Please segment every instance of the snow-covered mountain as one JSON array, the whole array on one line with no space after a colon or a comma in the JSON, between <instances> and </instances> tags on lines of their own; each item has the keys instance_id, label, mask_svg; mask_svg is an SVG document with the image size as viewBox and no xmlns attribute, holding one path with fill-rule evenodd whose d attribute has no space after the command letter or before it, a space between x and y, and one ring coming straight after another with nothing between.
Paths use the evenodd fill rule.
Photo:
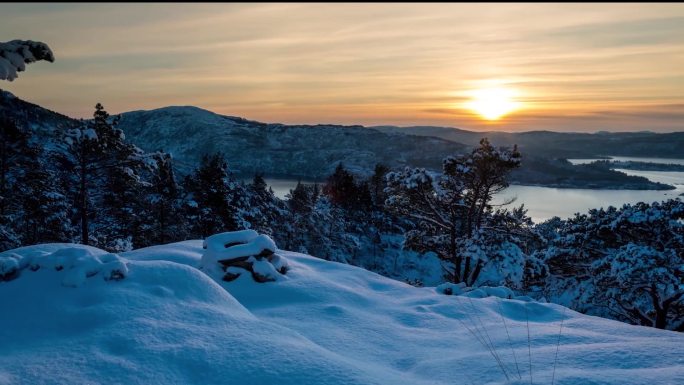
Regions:
<instances>
[{"instance_id":1,"label":"snow-covered mountain","mask_svg":"<svg viewBox=\"0 0 684 385\"><path fill-rule=\"evenodd\" d=\"M239 175L250 177L257 172L264 172L267 176L312 179L322 179L330 175L338 163L342 162L346 168L358 174L369 175L378 162L394 168L407 166L441 170L442 160L447 156L469 151L482 137L491 135L497 145L513 145L517 139L525 144L522 167L511 175L513 183L557 187L624 189L670 189L674 187L651 182L645 178L630 176L605 168L575 166L563 159L555 159L562 154L588 154L580 150L587 146L584 136L578 139L574 136L584 134L536 133L515 134L505 133L480 133L458 130L453 134L464 136L440 138L441 130L430 136L430 131L415 131L376 129L360 126L267 124L236 117L224 116L196 107L169 107L148 111L136 111L123 114L119 126L131 141L146 151L164 150L172 153L181 172L191 172L203 154L223 151L231 169ZM597 148L608 148L599 143ZM678 142L667 144L676 147Z\"/></svg>"},{"instance_id":2,"label":"snow-covered mountain","mask_svg":"<svg viewBox=\"0 0 684 385\"><path fill-rule=\"evenodd\" d=\"M329 175L340 161L347 168L361 174L370 174L377 163L383 163L393 167L406 165L421 166L439 169L443 158L448 155L462 152L466 149L465 145L438 138L383 133L360 126L267 124L235 117L221 115L195 107L186 106L162 108L148 111L134 111L121 114L120 127L129 139L146 151L164 150L171 153L178 162L181 171L197 165L202 155L220 151L225 154L231 168L235 173L250 176L257 172L263 172L271 176L323 178Z\"/></svg>"},{"instance_id":3,"label":"snow-covered mountain","mask_svg":"<svg viewBox=\"0 0 684 385\"><path fill-rule=\"evenodd\" d=\"M257 283L246 274L231 282L215 281L199 269L203 242L198 240L157 246L116 255L82 245L48 244L20 248L0 254L24 266L18 277L0 284L0 384L235 384L246 385L329 384L558 384L569 385L606 384L684 384L684 334L637 326L584 315L558 305L496 297L505 291L491 290L486 298L481 290L469 296L445 295L435 288L418 288L354 267L295 253L277 250L290 264L287 274L274 282ZM126 271L114 280L112 272Z\"/></svg>"},{"instance_id":4,"label":"snow-covered mountain","mask_svg":"<svg viewBox=\"0 0 684 385\"><path fill-rule=\"evenodd\" d=\"M407 166L441 170L442 161L446 156L468 152L483 134L465 131L469 135L466 144L432 136L424 136L424 131L411 135L401 132L383 132L363 126L267 124L236 117L224 116L195 107L169 107L148 111L135 111L122 114L119 128L125 132L128 141L149 152L160 150L172 153L177 171L188 173L197 167L202 156L220 151L224 153L231 169L237 176L250 177L260 171L271 177L325 179L341 161L348 170L361 175L369 175L378 162L394 168ZM577 166L556 157L569 153L560 149L567 143L570 150L574 148L589 148L584 139L574 142L570 140L574 134L548 133L549 140L538 142L531 140L523 149L523 163L511 176L511 182L517 184L569 188L630 189L672 189L673 187L636 176L631 176L603 167ZM67 128L79 125L80 121L22 100L8 92L0 90L0 112L33 129L37 141L51 147L57 133ZM656 143L646 148L656 149L666 147L666 151L675 151L684 145L674 133L671 141L662 136L643 138L644 143ZM516 137L524 144L527 137L537 137L536 133L491 133L495 145L513 144ZM609 148L599 140L591 142L593 148ZM497 143L499 137L508 137L507 141ZM611 136L607 136L609 142L614 143Z\"/></svg>"}]
</instances>

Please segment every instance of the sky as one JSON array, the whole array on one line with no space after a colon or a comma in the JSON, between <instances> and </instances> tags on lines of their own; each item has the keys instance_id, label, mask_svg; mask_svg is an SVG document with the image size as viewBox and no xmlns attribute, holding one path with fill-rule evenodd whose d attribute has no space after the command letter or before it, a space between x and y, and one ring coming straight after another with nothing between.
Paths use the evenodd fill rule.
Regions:
<instances>
[{"instance_id":1,"label":"sky","mask_svg":"<svg viewBox=\"0 0 684 385\"><path fill-rule=\"evenodd\" d=\"M0 87L21 98L73 117L90 117L98 101L111 113L178 105L192 105L219 113L266 122L314 124L319 123L411 126L420 125L447 126L473 130L525 131L540 130L588 132L603 131L684 131L684 4L591 4L417 3L313 4L283 3L249 4L30 4L0 3L0 42L15 39L44 41L52 48L57 61L33 63L13 82L1 82ZM499 120L488 121L467 107L474 94L488 88L506 89L519 107Z\"/></svg>"}]
</instances>

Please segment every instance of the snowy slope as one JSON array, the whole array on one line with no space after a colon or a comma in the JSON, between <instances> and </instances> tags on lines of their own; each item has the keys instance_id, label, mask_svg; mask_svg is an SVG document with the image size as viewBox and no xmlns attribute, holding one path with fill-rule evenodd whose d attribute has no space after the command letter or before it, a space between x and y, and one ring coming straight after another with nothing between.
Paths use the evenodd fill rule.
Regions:
<instances>
[{"instance_id":1,"label":"snowy slope","mask_svg":"<svg viewBox=\"0 0 684 385\"><path fill-rule=\"evenodd\" d=\"M188 241L128 252L120 255L127 262L128 274L122 281L107 281L94 274L79 287L65 287L62 282L69 269L22 270L18 278L0 283L0 384L62 383L67 384L123 383L274 384L550 384L561 319L563 324L554 383L559 384L684 384L684 335L586 316L556 305L493 298L479 299L438 294L435 288L416 288L349 265L338 264L295 253L278 252L289 260L291 270L279 281L257 285L247 274L232 282L215 282L197 268L202 254L202 241ZM0 257L46 254L72 245L38 245L1 253ZM512 381L508 382L494 358L473 334L490 337ZM526 314L528 315L533 378L530 382ZM516 358L507 342L506 329L509 333ZM105 253L91 248L88 253L95 256Z\"/></svg>"}]
</instances>

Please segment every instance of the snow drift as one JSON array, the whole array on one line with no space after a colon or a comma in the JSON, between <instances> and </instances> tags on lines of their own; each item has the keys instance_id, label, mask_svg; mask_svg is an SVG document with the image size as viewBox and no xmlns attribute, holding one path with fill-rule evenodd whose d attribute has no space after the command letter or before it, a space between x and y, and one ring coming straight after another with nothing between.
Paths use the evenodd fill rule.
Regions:
<instances>
[{"instance_id":1,"label":"snow drift","mask_svg":"<svg viewBox=\"0 0 684 385\"><path fill-rule=\"evenodd\" d=\"M229 282L213 279L198 268L206 252L201 241L188 241L112 255L97 249L76 245L54 244L25 247L0 254L7 267L40 261L40 269L23 268L14 278L0 283L0 384L60 383L65 384L146 383L189 384L529 384L531 371L534 384L550 384L553 375L556 384L684 384L684 335L587 316L556 305L501 298L511 294L493 292L486 298L440 294L436 288L416 288L352 266L321 260L310 256L278 250L278 254L289 261L289 270L283 279L259 284L246 273ZM124 279L107 281L105 265L114 262L127 267ZM476 330L490 338L504 370L471 331ZM73 269L87 272L77 285L64 285ZM48 263L61 259L62 270ZM557 366L553 374L557 343Z\"/></svg>"}]
</instances>

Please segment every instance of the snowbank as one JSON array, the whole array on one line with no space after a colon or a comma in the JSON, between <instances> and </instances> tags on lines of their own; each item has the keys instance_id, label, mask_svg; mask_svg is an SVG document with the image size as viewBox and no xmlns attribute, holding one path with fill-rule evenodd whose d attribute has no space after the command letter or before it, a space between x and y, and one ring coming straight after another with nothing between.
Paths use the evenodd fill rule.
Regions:
<instances>
[{"instance_id":1,"label":"snowbank","mask_svg":"<svg viewBox=\"0 0 684 385\"><path fill-rule=\"evenodd\" d=\"M0 283L0 384L96 384L100 383L249 384L530 384L530 360L534 384L549 384L553 375L557 384L570 385L599 384L684 384L684 335L587 316L556 305L505 299L494 296L479 298L439 294L435 288L416 288L352 266L330 262L300 254L278 251L290 263L289 278L261 285L245 274L231 282L215 281L198 269L203 255L202 241L188 241L119 254L129 270L125 279L116 282L87 278L80 287L64 287L61 282L67 272L46 268L23 272L18 278ZM56 253L55 247L43 245L9 251L0 256ZM77 260L86 254L105 259L103 251L91 250L86 253L62 244L64 260ZM488 336L507 373L509 381L475 330ZM558 341L558 359L554 375L553 370Z\"/></svg>"},{"instance_id":2,"label":"snowbank","mask_svg":"<svg viewBox=\"0 0 684 385\"><path fill-rule=\"evenodd\" d=\"M517 296L511 289L504 286L490 287L492 286L469 287L464 283L457 284L451 283L443 283L436 287L435 291L441 294L450 295L462 296L474 298L480 298L493 297L505 299L514 299L528 302L534 300L528 296Z\"/></svg>"},{"instance_id":3,"label":"snowbank","mask_svg":"<svg viewBox=\"0 0 684 385\"><path fill-rule=\"evenodd\" d=\"M128 270L125 262L117 255L92 248L76 247L64 247L50 253L44 250L26 248L18 249L14 252L8 252L0 254L0 281L7 281L19 278L21 274L27 271L35 272L42 269L51 271L54 273L61 272L62 286L77 287L83 285L87 278L99 276L106 280L120 280L126 277Z\"/></svg>"}]
</instances>

